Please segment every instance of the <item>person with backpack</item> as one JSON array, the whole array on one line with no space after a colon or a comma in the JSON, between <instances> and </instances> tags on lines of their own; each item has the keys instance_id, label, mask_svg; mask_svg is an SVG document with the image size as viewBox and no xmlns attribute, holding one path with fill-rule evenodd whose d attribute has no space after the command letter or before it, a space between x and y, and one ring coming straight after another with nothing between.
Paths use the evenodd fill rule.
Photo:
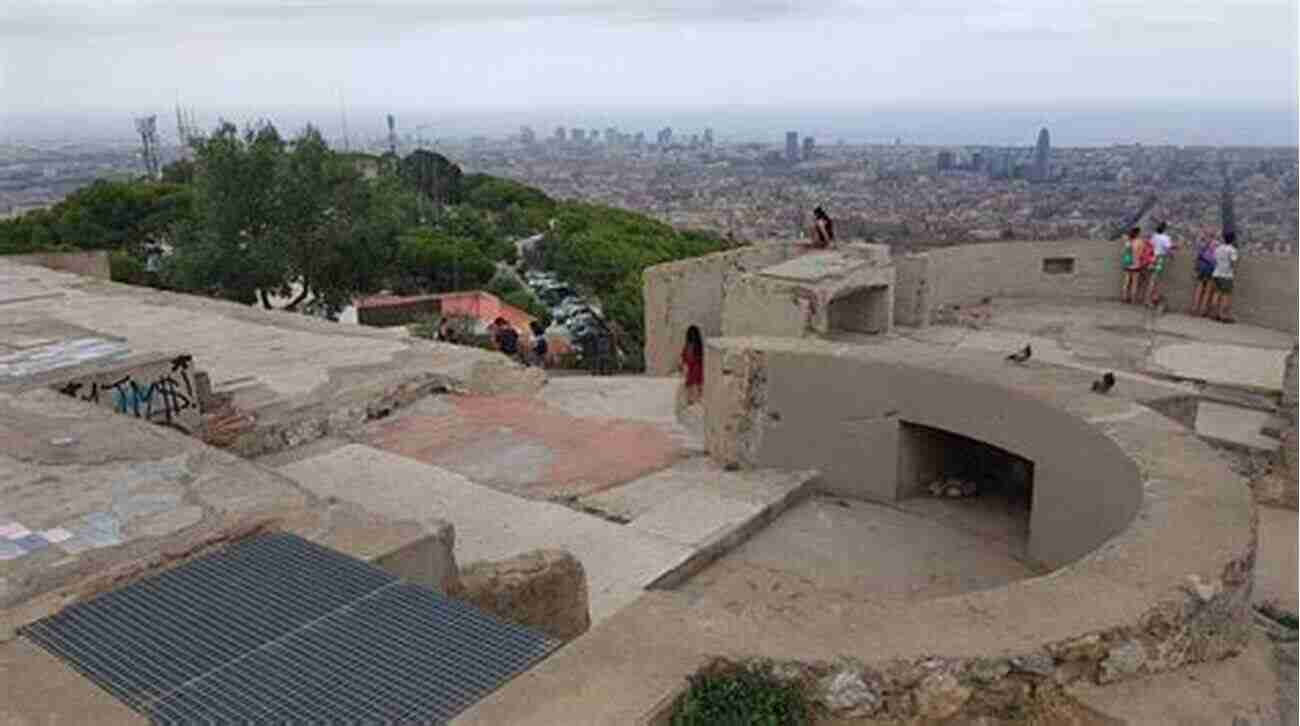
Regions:
<instances>
[{"instance_id":1,"label":"person with backpack","mask_svg":"<svg viewBox=\"0 0 1300 726\"><path fill-rule=\"evenodd\" d=\"M548 343L545 336L545 329L540 322L534 321L530 324L533 339L531 352L532 364L544 368L546 367L546 359L548 352Z\"/></svg>"},{"instance_id":2,"label":"person with backpack","mask_svg":"<svg viewBox=\"0 0 1300 726\"><path fill-rule=\"evenodd\" d=\"M1215 253L1219 244L1219 238L1208 229L1203 229L1195 264L1195 272L1196 282L1191 313L1195 316L1204 316L1209 314L1214 295L1213 275L1216 263Z\"/></svg>"},{"instance_id":3,"label":"person with backpack","mask_svg":"<svg viewBox=\"0 0 1300 726\"><path fill-rule=\"evenodd\" d=\"M509 357L516 357L518 353L518 343L519 337L517 331L502 317L498 317L494 322L493 340L498 350Z\"/></svg>"}]
</instances>

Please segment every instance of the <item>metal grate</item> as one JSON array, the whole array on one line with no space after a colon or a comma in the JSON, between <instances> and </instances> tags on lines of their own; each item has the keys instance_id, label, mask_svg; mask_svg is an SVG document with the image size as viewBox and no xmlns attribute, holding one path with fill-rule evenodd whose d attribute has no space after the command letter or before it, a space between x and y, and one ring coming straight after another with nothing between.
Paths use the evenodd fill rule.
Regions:
<instances>
[{"instance_id":1,"label":"metal grate","mask_svg":"<svg viewBox=\"0 0 1300 726\"><path fill-rule=\"evenodd\" d=\"M111 694L159 724L202 723L444 723L555 649L560 643L532 629L500 621L468 605L399 579L363 562L285 533L260 536L78 605L22 628L22 634L61 658Z\"/></svg>"}]
</instances>

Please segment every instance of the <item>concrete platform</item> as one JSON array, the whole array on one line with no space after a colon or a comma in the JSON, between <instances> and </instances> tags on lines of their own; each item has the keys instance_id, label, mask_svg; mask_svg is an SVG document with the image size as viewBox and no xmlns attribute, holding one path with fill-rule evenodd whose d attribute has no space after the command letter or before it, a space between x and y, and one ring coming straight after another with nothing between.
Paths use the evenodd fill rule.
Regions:
<instances>
[{"instance_id":1,"label":"concrete platform","mask_svg":"<svg viewBox=\"0 0 1300 726\"><path fill-rule=\"evenodd\" d=\"M770 504L807 485L809 475L758 472L733 477L731 495L721 495L697 481L677 489L677 496L641 511L631 525L624 526L550 502L521 498L474 482L457 472L363 445L351 444L305 460L287 464L278 470L318 497L346 501L382 516L433 517L455 522L457 558L464 564L478 560L500 559L536 548L564 548L575 554L587 573L592 623L603 621L640 596L644 588L690 560L702 548L761 514Z\"/></svg>"},{"instance_id":2,"label":"concrete platform","mask_svg":"<svg viewBox=\"0 0 1300 726\"><path fill-rule=\"evenodd\" d=\"M370 425L364 438L369 445L460 473L476 482L519 495L542 499L585 495L621 484L670 466L674 462L699 451L700 441L671 417L674 386L671 380L626 379L637 383L608 384L586 377L557 379L555 391L547 390L539 397L513 396L451 396L442 412L412 412ZM614 418L609 415L620 403L629 403L630 416Z\"/></svg>"},{"instance_id":3,"label":"concrete platform","mask_svg":"<svg viewBox=\"0 0 1300 726\"><path fill-rule=\"evenodd\" d=\"M1263 428L1270 427L1281 430L1282 421L1272 413L1209 401L1199 401L1197 408L1195 426L1196 432L1203 437L1261 451L1277 451L1280 447L1280 440L1261 434Z\"/></svg>"},{"instance_id":4,"label":"concrete platform","mask_svg":"<svg viewBox=\"0 0 1300 726\"><path fill-rule=\"evenodd\" d=\"M732 602L737 612L771 608L794 620L809 616L805 609L822 609L829 603L843 600L886 599L922 600L995 587L1039 573L1013 557L1001 544L950 527L942 522L881 505L830 497L816 497L798 504L760 532L676 589L690 596Z\"/></svg>"}]
</instances>

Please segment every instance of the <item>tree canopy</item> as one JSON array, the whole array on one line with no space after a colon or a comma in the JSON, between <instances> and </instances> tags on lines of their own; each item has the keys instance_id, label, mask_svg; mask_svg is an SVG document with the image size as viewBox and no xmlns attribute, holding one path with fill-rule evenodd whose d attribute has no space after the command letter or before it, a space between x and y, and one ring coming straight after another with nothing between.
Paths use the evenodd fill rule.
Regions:
<instances>
[{"instance_id":1,"label":"tree canopy","mask_svg":"<svg viewBox=\"0 0 1300 726\"><path fill-rule=\"evenodd\" d=\"M337 153L311 125L288 139L272 124L263 121L242 129L225 122L193 144L192 158L166 165L162 180L96 181L50 208L0 222L0 253L47 250L114 249L113 269L132 282L145 281L177 289L269 306L271 296L289 299L288 308L311 305L337 312L355 296L385 289L411 293L476 289L491 285L500 264L515 262L515 239L544 232L543 264L602 303L607 316L639 347L643 335L641 273L649 265L719 250L727 244L715 234L683 231L633 212L582 202L553 200L540 190L515 181L479 174L465 174L448 158L423 148L401 157ZM522 287L497 290L509 302L544 317L546 311ZM144 273L146 256L158 244L171 249L157 277Z\"/></svg>"}]
</instances>

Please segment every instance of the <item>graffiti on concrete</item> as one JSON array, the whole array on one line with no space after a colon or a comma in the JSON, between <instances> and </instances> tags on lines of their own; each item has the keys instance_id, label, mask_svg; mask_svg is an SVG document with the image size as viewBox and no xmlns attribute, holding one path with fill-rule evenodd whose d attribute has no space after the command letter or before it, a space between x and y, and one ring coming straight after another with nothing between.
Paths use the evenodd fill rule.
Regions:
<instances>
[{"instance_id":1,"label":"graffiti on concrete","mask_svg":"<svg viewBox=\"0 0 1300 726\"><path fill-rule=\"evenodd\" d=\"M189 434L188 428L181 422L181 414L192 409L197 410L198 403L190 373L193 361L192 355L185 354L171 359L168 370L137 381L138 374L129 373L108 381L71 381L55 389L64 394L91 403L110 402L116 412L177 428ZM112 399L100 399L109 395Z\"/></svg>"}]
</instances>

